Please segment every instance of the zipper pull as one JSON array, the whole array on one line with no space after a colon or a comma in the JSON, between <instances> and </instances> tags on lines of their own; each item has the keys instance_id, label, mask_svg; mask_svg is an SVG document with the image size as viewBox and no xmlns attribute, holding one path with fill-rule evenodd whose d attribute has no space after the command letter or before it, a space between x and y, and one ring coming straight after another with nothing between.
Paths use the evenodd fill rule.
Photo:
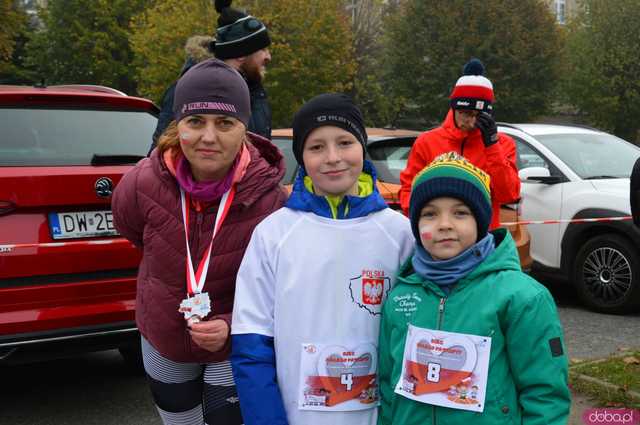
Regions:
<instances>
[{"instance_id":1,"label":"zipper pull","mask_svg":"<svg viewBox=\"0 0 640 425\"><path fill-rule=\"evenodd\" d=\"M439 330L441 329L444 312L444 310L446 298L442 297L440 300L438 311L439 311L438 316L437 329Z\"/></svg>"}]
</instances>

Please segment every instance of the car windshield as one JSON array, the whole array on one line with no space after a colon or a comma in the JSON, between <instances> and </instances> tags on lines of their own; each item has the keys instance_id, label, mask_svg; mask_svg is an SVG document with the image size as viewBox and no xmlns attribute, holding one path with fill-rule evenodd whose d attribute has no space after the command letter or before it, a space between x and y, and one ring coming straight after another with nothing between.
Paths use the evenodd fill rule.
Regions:
<instances>
[{"instance_id":1,"label":"car windshield","mask_svg":"<svg viewBox=\"0 0 640 425\"><path fill-rule=\"evenodd\" d=\"M289 138L280 138L274 137L272 141L279 149L282 153L284 157L286 165L286 171L284 176L282 180L282 184L292 184L294 180L295 175L294 174L297 169L297 162L293 153L292 148L292 140Z\"/></svg>"},{"instance_id":2,"label":"car windshield","mask_svg":"<svg viewBox=\"0 0 640 425\"><path fill-rule=\"evenodd\" d=\"M406 166L412 145L415 138L407 138L393 139L377 141L368 145L367 149L369 157L376 169L379 180L390 183L400 184L400 174Z\"/></svg>"},{"instance_id":3,"label":"car windshield","mask_svg":"<svg viewBox=\"0 0 640 425\"><path fill-rule=\"evenodd\" d=\"M0 166L45 166L90 165L95 156L111 157L116 156L146 156L151 142L151 138L158 119L148 112L105 110L57 109L32 109L0 108L0 127L2 131L0 138Z\"/></svg>"},{"instance_id":4,"label":"car windshield","mask_svg":"<svg viewBox=\"0 0 640 425\"><path fill-rule=\"evenodd\" d=\"M602 133L592 134L579 133L575 134L556 134L535 136L539 141L557 156L582 179L617 178L629 178L634 163L640 155L640 148L612 135Z\"/></svg>"}]
</instances>

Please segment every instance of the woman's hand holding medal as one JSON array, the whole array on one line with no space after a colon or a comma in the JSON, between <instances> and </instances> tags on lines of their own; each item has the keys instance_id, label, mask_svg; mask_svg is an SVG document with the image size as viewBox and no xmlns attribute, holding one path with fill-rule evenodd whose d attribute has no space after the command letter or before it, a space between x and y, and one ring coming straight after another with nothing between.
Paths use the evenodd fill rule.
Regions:
<instances>
[{"instance_id":1,"label":"woman's hand holding medal","mask_svg":"<svg viewBox=\"0 0 640 425\"><path fill-rule=\"evenodd\" d=\"M224 346L229 336L230 331L229 326L224 320L219 319L215 319L210 321L202 321L194 323L190 326L190 334L193 340L199 347L212 352L220 351Z\"/></svg>"}]
</instances>

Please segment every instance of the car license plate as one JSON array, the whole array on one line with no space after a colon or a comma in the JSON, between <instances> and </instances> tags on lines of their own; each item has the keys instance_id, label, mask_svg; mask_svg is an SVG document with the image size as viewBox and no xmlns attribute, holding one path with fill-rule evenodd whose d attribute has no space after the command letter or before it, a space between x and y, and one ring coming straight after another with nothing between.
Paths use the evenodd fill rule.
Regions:
<instances>
[{"instance_id":1,"label":"car license plate","mask_svg":"<svg viewBox=\"0 0 640 425\"><path fill-rule=\"evenodd\" d=\"M65 212L61 213L49 213L49 225L53 239L85 238L89 237L108 236L119 235L113 224L112 212L108 210L104 211Z\"/></svg>"}]
</instances>

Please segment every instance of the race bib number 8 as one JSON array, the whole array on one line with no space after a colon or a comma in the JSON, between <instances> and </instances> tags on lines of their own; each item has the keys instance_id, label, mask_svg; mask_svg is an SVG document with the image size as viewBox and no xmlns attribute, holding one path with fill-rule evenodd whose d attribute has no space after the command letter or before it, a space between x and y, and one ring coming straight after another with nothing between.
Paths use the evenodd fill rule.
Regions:
<instances>
[{"instance_id":1,"label":"race bib number 8","mask_svg":"<svg viewBox=\"0 0 640 425\"><path fill-rule=\"evenodd\" d=\"M482 336L424 329L409 325L404 351L402 372L395 389L396 393L419 402L452 408L479 412L483 412L487 381L491 342L491 338Z\"/></svg>"},{"instance_id":2,"label":"race bib number 8","mask_svg":"<svg viewBox=\"0 0 640 425\"><path fill-rule=\"evenodd\" d=\"M427 381L432 382L438 383L440 379L440 370L441 366L439 364L435 363L428 363L427 368L428 366Z\"/></svg>"}]
</instances>

